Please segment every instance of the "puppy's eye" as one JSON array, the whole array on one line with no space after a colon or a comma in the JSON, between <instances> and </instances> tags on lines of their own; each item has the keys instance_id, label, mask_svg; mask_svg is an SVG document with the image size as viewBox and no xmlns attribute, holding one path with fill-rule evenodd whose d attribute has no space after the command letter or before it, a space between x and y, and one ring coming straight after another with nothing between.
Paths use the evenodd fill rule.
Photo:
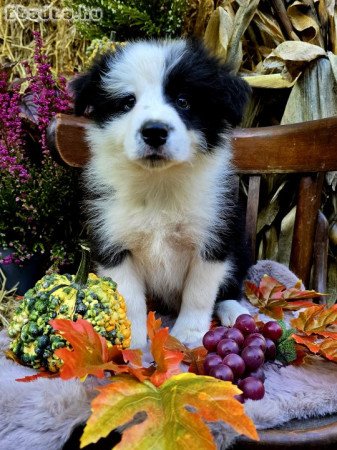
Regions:
<instances>
[{"instance_id":1,"label":"puppy's eye","mask_svg":"<svg viewBox=\"0 0 337 450\"><path fill-rule=\"evenodd\" d=\"M134 95L129 95L123 99L122 102L122 108L124 111L128 111L132 109L134 106L136 102L136 99Z\"/></svg>"},{"instance_id":2,"label":"puppy's eye","mask_svg":"<svg viewBox=\"0 0 337 450\"><path fill-rule=\"evenodd\" d=\"M190 109L190 104L188 100L185 96L181 95L179 97L178 95L176 102L179 108L186 110Z\"/></svg>"}]
</instances>

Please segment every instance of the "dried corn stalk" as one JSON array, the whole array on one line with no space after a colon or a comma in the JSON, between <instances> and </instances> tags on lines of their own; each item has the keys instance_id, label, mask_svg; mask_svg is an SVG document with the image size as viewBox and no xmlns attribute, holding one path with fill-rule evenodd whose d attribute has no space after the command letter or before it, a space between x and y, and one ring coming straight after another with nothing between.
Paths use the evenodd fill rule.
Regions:
<instances>
[{"instance_id":1,"label":"dried corn stalk","mask_svg":"<svg viewBox=\"0 0 337 450\"><path fill-rule=\"evenodd\" d=\"M220 58L230 63L235 71L240 73L254 89L253 99L247 110L247 116L244 121L245 126L257 126L278 123L287 124L337 115L337 6L335 0L276 0L266 1L224 0L215 2L214 10L209 19L204 37L206 45ZM278 249L277 259L283 262L288 262L295 212L290 201L281 203L282 192L288 187L282 185L284 180L277 176L263 183L263 202L258 220L258 229L260 238L259 257L275 256L275 249ZM326 198L324 209L330 221L330 230L337 230L337 203L335 190L337 185L337 173L329 173L327 177ZM330 244L329 288L331 292L337 276L337 240L332 237L337 233L330 231ZM283 89L284 103L279 105L274 101L275 110L279 109L276 115L269 114L268 103L272 102L279 89Z\"/></svg>"}]
</instances>

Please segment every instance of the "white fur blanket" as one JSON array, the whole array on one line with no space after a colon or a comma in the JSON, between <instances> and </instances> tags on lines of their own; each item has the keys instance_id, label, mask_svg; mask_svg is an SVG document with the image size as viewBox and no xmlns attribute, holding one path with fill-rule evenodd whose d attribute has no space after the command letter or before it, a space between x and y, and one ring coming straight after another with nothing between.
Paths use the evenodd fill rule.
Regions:
<instances>
[{"instance_id":1,"label":"white fur blanket","mask_svg":"<svg viewBox=\"0 0 337 450\"><path fill-rule=\"evenodd\" d=\"M7 349L9 340L3 331L0 335L0 450L60 450L68 439L75 427L84 423L90 414L90 402L95 394L93 377L84 383L76 380L66 381L59 379L40 379L30 383L18 383L14 379L35 373L35 371L19 365L5 358L3 351ZM274 364L266 365L265 397L259 401L249 401L245 403L246 412L254 421L258 429L270 428L284 423L295 418L299 419L320 416L337 411L337 369L335 364L327 362L314 363L299 367L288 366L280 368ZM261 261L250 270L250 279L257 283L264 273L270 274L288 286L293 285L296 280L293 274L282 266L275 263ZM210 424L219 449L223 450L233 443L236 434L220 423Z\"/></svg>"}]
</instances>

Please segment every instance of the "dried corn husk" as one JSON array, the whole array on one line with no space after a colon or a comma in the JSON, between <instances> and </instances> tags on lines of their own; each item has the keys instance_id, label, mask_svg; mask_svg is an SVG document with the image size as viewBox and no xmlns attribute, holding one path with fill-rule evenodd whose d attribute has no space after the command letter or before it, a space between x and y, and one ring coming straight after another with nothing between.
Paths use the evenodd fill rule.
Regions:
<instances>
[{"instance_id":1,"label":"dried corn husk","mask_svg":"<svg viewBox=\"0 0 337 450\"><path fill-rule=\"evenodd\" d=\"M337 95L323 95L322 88L324 85L324 92L337 93L337 83L331 63L328 57L317 59L310 64L304 71L302 75L291 91L281 123L285 124L301 122L323 118L337 115ZM336 60L337 64L337 56L331 55L332 60Z\"/></svg>"},{"instance_id":2,"label":"dried corn husk","mask_svg":"<svg viewBox=\"0 0 337 450\"><path fill-rule=\"evenodd\" d=\"M324 42L323 37L320 30L320 22L315 9L313 0L300 0L294 2L288 7L287 12L291 22L294 28L298 33L302 40L314 44L324 47Z\"/></svg>"},{"instance_id":3,"label":"dried corn husk","mask_svg":"<svg viewBox=\"0 0 337 450\"><path fill-rule=\"evenodd\" d=\"M294 207L286 214L281 223L281 227L278 244L279 244L277 259L280 263L287 265L289 264L291 249L293 233L296 213L296 207Z\"/></svg>"},{"instance_id":4,"label":"dried corn husk","mask_svg":"<svg viewBox=\"0 0 337 450\"><path fill-rule=\"evenodd\" d=\"M218 7L211 16L206 29L204 37L204 41L206 46L217 56L222 60L226 61L227 57L228 46L232 36L234 28L234 11L229 8L229 10L225 10L223 7Z\"/></svg>"},{"instance_id":5,"label":"dried corn husk","mask_svg":"<svg viewBox=\"0 0 337 450\"><path fill-rule=\"evenodd\" d=\"M243 54L242 53L242 42L241 40L253 17L260 2L260 0L241 0L240 5L235 15L233 27L233 33L230 40L228 45L227 58L227 62L233 67L235 72L238 71L242 63Z\"/></svg>"}]
</instances>

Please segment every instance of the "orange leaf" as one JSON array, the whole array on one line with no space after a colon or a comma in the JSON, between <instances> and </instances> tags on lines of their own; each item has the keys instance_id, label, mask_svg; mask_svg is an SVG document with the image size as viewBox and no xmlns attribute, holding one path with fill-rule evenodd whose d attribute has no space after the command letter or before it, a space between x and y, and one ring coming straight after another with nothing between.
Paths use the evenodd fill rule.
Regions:
<instances>
[{"instance_id":1,"label":"orange leaf","mask_svg":"<svg viewBox=\"0 0 337 450\"><path fill-rule=\"evenodd\" d=\"M313 353L318 353L320 347L317 343L316 340L317 342L316 336L301 336L294 334L292 336L296 343L304 345Z\"/></svg>"},{"instance_id":2,"label":"orange leaf","mask_svg":"<svg viewBox=\"0 0 337 450\"><path fill-rule=\"evenodd\" d=\"M331 327L337 324L337 305L327 308L323 305L315 305L307 309L299 314L298 318L292 320L291 325L298 330L308 335L313 334L318 334L325 337L329 337L337 339L337 332Z\"/></svg>"},{"instance_id":3,"label":"orange leaf","mask_svg":"<svg viewBox=\"0 0 337 450\"><path fill-rule=\"evenodd\" d=\"M129 362L135 367L142 367L142 358L143 352L139 349L125 349L121 351L125 363Z\"/></svg>"},{"instance_id":4,"label":"orange leaf","mask_svg":"<svg viewBox=\"0 0 337 450\"><path fill-rule=\"evenodd\" d=\"M51 320L50 323L55 330L65 339L71 344L72 350L65 348L55 350L55 355L64 361L60 371L60 375L62 379L69 379L75 377L84 378L88 375L94 375L100 378L104 378L104 371L109 370L117 370L118 366L112 362L113 357L119 353L118 349L113 347L108 348L106 339L97 333L94 329L91 323L80 318L75 322L65 319L59 319Z\"/></svg>"},{"instance_id":5,"label":"orange leaf","mask_svg":"<svg viewBox=\"0 0 337 450\"><path fill-rule=\"evenodd\" d=\"M296 311L303 308L307 308L316 305L312 302L303 300L294 300L292 301L287 303L287 305L283 307L283 309L292 311Z\"/></svg>"},{"instance_id":6,"label":"orange leaf","mask_svg":"<svg viewBox=\"0 0 337 450\"><path fill-rule=\"evenodd\" d=\"M278 294L284 291L285 287L272 277L265 274L262 278L258 289L262 297L263 298L267 299L272 298L277 299L282 297Z\"/></svg>"},{"instance_id":7,"label":"orange leaf","mask_svg":"<svg viewBox=\"0 0 337 450\"><path fill-rule=\"evenodd\" d=\"M261 280L259 286L249 281L245 281L245 292L247 297L253 305L259 308L260 312L278 320L283 319L284 314L283 310L296 310L313 305L313 302L303 301L308 298L320 297L325 294L318 293L314 291L310 291L300 290L301 284L300 279L293 288L288 289L275 279L267 275L264 275ZM288 301L296 299L298 301Z\"/></svg>"},{"instance_id":8,"label":"orange leaf","mask_svg":"<svg viewBox=\"0 0 337 450\"><path fill-rule=\"evenodd\" d=\"M123 356L125 363L130 364L127 366L119 365L117 370L115 370L115 373L128 373L132 375L140 381L142 382L148 380L153 373L155 369L153 366L146 368L142 366L142 350L137 350L127 349L122 351Z\"/></svg>"},{"instance_id":9,"label":"orange leaf","mask_svg":"<svg viewBox=\"0 0 337 450\"><path fill-rule=\"evenodd\" d=\"M241 392L233 383L217 380L211 377L198 376L190 373L185 373L172 377L158 388L148 382L140 383L133 379L126 376L114 378L109 385L99 388L100 393L92 402L92 414L88 421L81 440L81 449L91 443L95 443L101 438L106 436L115 428L124 428L121 441L114 449L133 450L163 449L167 450L190 449L217 450L214 439L205 421L223 421L235 429L237 433L245 435L253 439L258 439L258 435L251 419L245 415L244 407L233 397Z\"/></svg>"},{"instance_id":10,"label":"orange leaf","mask_svg":"<svg viewBox=\"0 0 337 450\"><path fill-rule=\"evenodd\" d=\"M150 380L155 386L159 386L165 381L172 376L181 373L180 364L183 359L184 355L181 351L177 350L168 350L165 346L169 336L169 332L168 328L163 328L155 332L151 340L151 352L156 364L156 369L152 375L151 374Z\"/></svg>"},{"instance_id":11,"label":"orange leaf","mask_svg":"<svg viewBox=\"0 0 337 450\"><path fill-rule=\"evenodd\" d=\"M205 375L204 366L204 361L207 354L207 350L202 346L198 347L190 350L190 361L189 372L194 373L200 375Z\"/></svg>"},{"instance_id":12,"label":"orange leaf","mask_svg":"<svg viewBox=\"0 0 337 450\"><path fill-rule=\"evenodd\" d=\"M150 340L152 340L154 336L155 333L160 329L162 322L160 318L156 320L155 317L155 312L151 311L148 313L147 324L147 333Z\"/></svg>"},{"instance_id":13,"label":"orange leaf","mask_svg":"<svg viewBox=\"0 0 337 450\"><path fill-rule=\"evenodd\" d=\"M23 382L29 382L34 381L40 378L54 378L59 377L59 373L55 373L43 370L41 370L41 371L33 375L22 377L24 378L19 378L14 381Z\"/></svg>"},{"instance_id":14,"label":"orange leaf","mask_svg":"<svg viewBox=\"0 0 337 450\"><path fill-rule=\"evenodd\" d=\"M319 355L333 362L337 362L337 305L328 308L323 305L316 305L301 312L297 318L291 321L292 326L296 328L297 332L293 336L294 340L299 344L303 345L311 352Z\"/></svg>"},{"instance_id":15,"label":"orange leaf","mask_svg":"<svg viewBox=\"0 0 337 450\"><path fill-rule=\"evenodd\" d=\"M324 339L320 346L319 351L320 349L320 354L329 360L335 362L337 362L337 339L327 338L325 339Z\"/></svg>"}]
</instances>

